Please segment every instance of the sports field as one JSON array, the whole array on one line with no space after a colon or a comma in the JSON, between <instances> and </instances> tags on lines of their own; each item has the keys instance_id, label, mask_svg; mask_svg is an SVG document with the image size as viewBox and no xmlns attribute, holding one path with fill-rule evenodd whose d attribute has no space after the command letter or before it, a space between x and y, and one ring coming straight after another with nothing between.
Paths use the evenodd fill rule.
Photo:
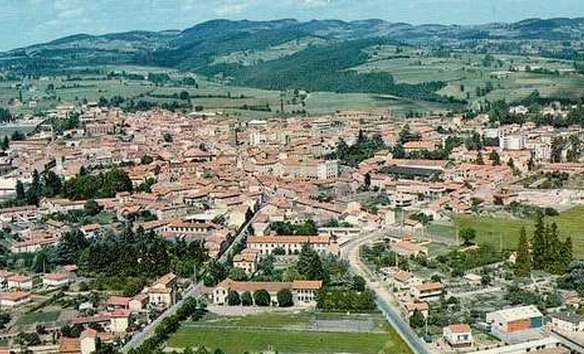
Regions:
<instances>
[{"instance_id":1,"label":"sports field","mask_svg":"<svg viewBox=\"0 0 584 354\"><path fill-rule=\"evenodd\" d=\"M404 353L410 352L397 333L390 328L379 314L365 315L319 314L308 312L299 313L274 313L204 320L185 324L168 342L168 349L194 348L202 346L212 350L219 348L228 354L245 352L256 353L268 350L283 353Z\"/></svg>"}]
</instances>

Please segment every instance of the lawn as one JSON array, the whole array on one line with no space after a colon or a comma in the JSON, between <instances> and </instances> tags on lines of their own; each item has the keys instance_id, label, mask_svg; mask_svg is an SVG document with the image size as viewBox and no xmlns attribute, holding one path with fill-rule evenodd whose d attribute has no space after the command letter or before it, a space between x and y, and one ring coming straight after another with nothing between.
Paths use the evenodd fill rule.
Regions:
<instances>
[{"instance_id":1,"label":"lawn","mask_svg":"<svg viewBox=\"0 0 584 354\"><path fill-rule=\"evenodd\" d=\"M16 323L17 326L28 326L36 324L55 323L59 317L60 313L59 311L48 311L46 312L35 312L26 314L19 318Z\"/></svg>"},{"instance_id":2,"label":"lawn","mask_svg":"<svg viewBox=\"0 0 584 354\"><path fill-rule=\"evenodd\" d=\"M529 235L533 228L534 221L530 219L521 219L497 217L488 217L469 215L461 215L454 217L455 228L469 227L476 229L478 235L477 242L491 244L497 248L501 247L509 249L514 249L517 245L521 227L525 226ZM584 206L579 206L561 213L558 217L551 218L547 218L547 221L555 221L557 224L562 237L572 236L575 256L579 258L584 258ZM454 226L436 225L431 225L428 230L438 235L454 238L456 234Z\"/></svg>"},{"instance_id":3,"label":"lawn","mask_svg":"<svg viewBox=\"0 0 584 354\"><path fill-rule=\"evenodd\" d=\"M179 348L204 346L211 350L219 348L228 354L247 352L254 353L270 350L278 352L293 353L409 353L409 349L394 331L385 323L379 321L383 318L377 314L368 315L316 314L308 312L296 314L272 313L241 317L228 317L185 324L168 342L168 348ZM336 329L318 330L317 321L345 323L351 324L356 323L355 328L367 323L373 326L372 330L362 330L354 331L350 328L346 331Z\"/></svg>"}]
</instances>

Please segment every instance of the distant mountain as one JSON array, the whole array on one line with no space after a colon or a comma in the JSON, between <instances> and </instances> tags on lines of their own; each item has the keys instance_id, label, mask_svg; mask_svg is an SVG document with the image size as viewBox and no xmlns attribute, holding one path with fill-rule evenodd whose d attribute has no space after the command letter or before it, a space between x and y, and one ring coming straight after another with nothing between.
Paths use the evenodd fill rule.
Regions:
<instances>
[{"instance_id":1,"label":"distant mountain","mask_svg":"<svg viewBox=\"0 0 584 354\"><path fill-rule=\"evenodd\" d=\"M443 25L413 25L405 23L391 23L376 19L347 22L336 20L314 20L303 23L293 19L286 19L270 21L247 21L214 20L195 25L182 31L172 30L159 32L137 31L96 36L85 34L77 34L52 41L3 53L1 57L34 57L59 58L60 52L71 49L73 52L94 51L95 58L108 53L138 53L162 51L175 53L186 52L182 57L190 57L194 55L223 54L230 50L254 49L259 50L291 40L307 36L320 37L330 41L354 40L375 37L386 37L393 40L406 42L435 41L447 41L473 39L495 39L504 40L527 39L558 40L578 40L584 38L584 18L555 18L553 19L528 19L516 23L506 24L497 23L473 26ZM203 49L203 53L187 53L196 49Z\"/></svg>"},{"instance_id":2,"label":"distant mountain","mask_svg":"<svg viewBox=\"0 0 584 354\"><path fill-rule=\"evenodd\" d=\"M345 89L360 91L369 85L368 80L375 80L375 92L389 92L386 80L390 80L390 76L364 79L366 75L346 74L346 70L368 60L359 51L369 46L387 43L443 45L456 45L483 40L496 41L539 40L557 41L584 40L584 18L556 18L552 19L531 19L509 24L497 23L473 26L443 25L413 25L405 23L391 23L375 19L347 22L336 20L317 20L302 22L292 19L285 19L270 21L246 21L214 20L199 24L181 31L172 30L159 32L137 31L96 36L85 34L69 36L50 42L13 50L0 55L0 67L10 65L30 74L63 70L73 66L112 64L129 64L171 67L198 72L209 75L224 74L232 78L236 83L268 88L282 88L308 82L292 77L297 74L312 78L313 70L320 70L324 73L321 78L326 85L308 85L320 89L326 88L335 89L330 85L339 85L338 81L323 76L341 74L345 79L353 80ZM286 77L280 80L275 77L279 73L286 73ZM348 53L354 56L348 60Z\"/></svg>"}]
</instances>

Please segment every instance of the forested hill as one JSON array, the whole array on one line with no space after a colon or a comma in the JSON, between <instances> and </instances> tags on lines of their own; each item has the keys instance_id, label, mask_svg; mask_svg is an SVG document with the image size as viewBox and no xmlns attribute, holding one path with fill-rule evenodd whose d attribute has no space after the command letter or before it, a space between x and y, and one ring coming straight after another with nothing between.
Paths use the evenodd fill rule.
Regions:
<instances>
[{"instance_id":1,"label":"forested hill","mask_svg":"<svg viewBox=\"0 0 584 354\"><path fill-rule=\"evenodd\" d=\"M415 85L396 85L390 73L359 73L352 69L368 60L367 48L387 44L441 46L464 46L482 41L509 42L525 40L567 41L584 39L584 19L532 19L510 24L493 24L477 26L414 25L373 20L346 22L335 20L301 22L291 19L268 21L240 21L214 20L197 25L182 31L173 30L158 32L138 31L97 36L81 34L0 54L0 68L10 68L26 74L45 74L58 73L74 66L113 64L131 64L177 68L207 75L218 75L241 85L273 89L294 88L348 92L367 92L402 95L407 97L442 100L433 93L445 84L434 82ZM576 54L563 47L560 57L569 57ZM507 47L519 47L513 44Z\"/></svg>"}]
</instances>

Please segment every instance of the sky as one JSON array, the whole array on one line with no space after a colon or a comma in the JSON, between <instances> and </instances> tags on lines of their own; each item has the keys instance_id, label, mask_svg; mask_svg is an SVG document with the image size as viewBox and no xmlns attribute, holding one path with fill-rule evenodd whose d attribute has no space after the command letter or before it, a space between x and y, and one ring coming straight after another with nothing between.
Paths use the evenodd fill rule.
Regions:
<instances>
[{"instance_id":1,"label":"sky","mask_svg":"<svg viewBox=\"0 0 584 354\"><path fill-rule=\"evenodd\" d=\"M511 22L534 17L548 18L553 17L584 17L584 0L301 0L0 0L0 51L48 41L68 35L81 33L98 34L136 30L184 29L205 21L218 18L260 20L295 18L300 20L325 19L357 20L361 19L380 18L391 22L457 24L480 24L492 22Z\"/></svg>"}]
</instances>

